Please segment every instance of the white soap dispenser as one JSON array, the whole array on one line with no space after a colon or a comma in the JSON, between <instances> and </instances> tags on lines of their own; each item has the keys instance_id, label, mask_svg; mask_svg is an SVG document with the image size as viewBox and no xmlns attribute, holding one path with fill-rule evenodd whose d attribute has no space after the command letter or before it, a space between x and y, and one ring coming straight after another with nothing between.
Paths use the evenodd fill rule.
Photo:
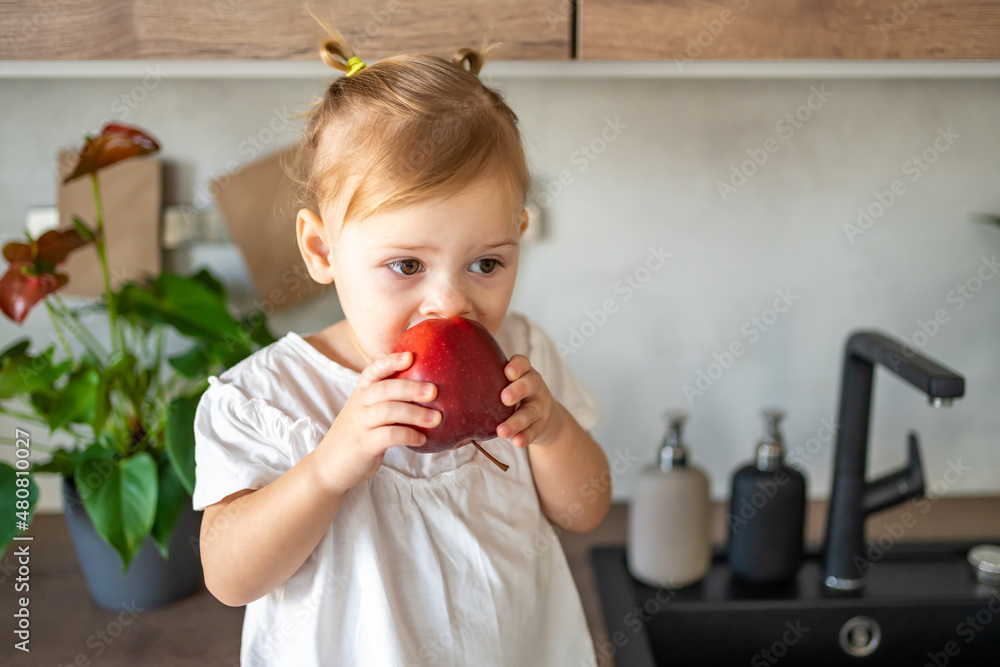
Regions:
<instances>
[{"instance_id":1,"label":"white soap dispenser","mask_svg":"<svg viewBox=\"0 0 1000 667\"><path fill-rule=\"evenodd\" d=\"M687 464L687 450L682 439L682 427L688 413L680 411L667 412L669 424L657 463L646 466L640 473L636 483L631 507L626 555L628 568L635 578L650 586L678 588L697 582L706 574L711 561L710 524L710 491L708 477L700 468Z\"/></svg>"}]
</instances>

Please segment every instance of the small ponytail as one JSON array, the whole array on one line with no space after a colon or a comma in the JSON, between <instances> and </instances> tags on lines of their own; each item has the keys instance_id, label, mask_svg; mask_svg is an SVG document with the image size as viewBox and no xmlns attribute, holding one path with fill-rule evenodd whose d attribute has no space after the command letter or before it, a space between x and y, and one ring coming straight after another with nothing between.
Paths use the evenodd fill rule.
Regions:
<instances>
[{"instance_id":1,"label":"small ponytail","mask_svg":"<svg viewBox=\"0 0 1000 667\"><path fill-rule=\"evenodd\" d=\"M474 75L478 76L484 62L484 59L480 52L474 49L466 47L457 51L453 57L452 61L455 66Z\"/></svg>"},{"instance_id":2,"label":"small ponytail","mask_svg":"<svg viewBox=\"0 0 1000 667\"><path fill-rule=\"evenodd\" d=\"M341 33L332 26L328 22L317 16L307 7L308 11L330 37L324 41L320 47L320 56L323 62L330 67L343 72L349 76L366 66L357 56Z\"/></svg>"},{"instance_id":3,"label":"small ponytail","mask_svg":"<svg viewBox=\"0 0 1000 667\"><path fill-rule=\"evenodd\" d=\"M320 56L324 63L333 68L341 71L348 75L352 74L364 67L363 63L359 65L360 61L354 53L345 43L332 39L324 42L320 49Z\"/></svg>"}]
</instances>

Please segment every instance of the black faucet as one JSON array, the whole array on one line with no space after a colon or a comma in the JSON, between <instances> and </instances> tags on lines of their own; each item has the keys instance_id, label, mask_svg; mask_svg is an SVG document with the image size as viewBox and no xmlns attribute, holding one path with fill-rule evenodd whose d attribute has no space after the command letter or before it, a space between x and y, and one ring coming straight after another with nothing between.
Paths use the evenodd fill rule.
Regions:
<instances>
[{"instance_id":1,"label":"black faucet","mask_svg":"<svg viewBox=\"0 0 1000 667\"><path fill-rule=\"evenodd\" d=\"M833 486L830 500L823 562L825 587L832 591L859 590L864 584L863 552L865 519L870 514L893 506L907 499L924 494L924 481L916 433L909 433L909 464L902 469L870 482L866 482L866 465L873 378L876 363L882 365L926 394L934 408L950 405L953 399L963 397L965 381L963 377L891 337L872 331L861 331L849 336L845 349L839 416L836 428L836 447Z\"/></svg>"}]
</instances>

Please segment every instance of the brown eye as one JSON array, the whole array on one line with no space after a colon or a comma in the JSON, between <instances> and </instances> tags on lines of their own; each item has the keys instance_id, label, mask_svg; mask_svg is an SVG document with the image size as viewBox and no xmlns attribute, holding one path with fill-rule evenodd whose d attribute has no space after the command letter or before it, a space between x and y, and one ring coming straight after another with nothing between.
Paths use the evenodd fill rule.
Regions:
<instances>
[{"instance_id":1,"label":"brown eye","mask_svg":"<svg viewBox=\"0 0 1000 667\"><path fill-rule=\"evenodd\" d=\"M475 272L486 274L492 273L499 266L501 266L500 262L494 258L484 258L473 263L472 267L479 266L481 270Z\"/></svg>"},{"instance_id":2,"label":"brown eye","mask_svg":"<svg viewBox=\"0 0 1000 667\"><path fill-rule=\"evenodd\" d=\"M405 259L392 262L388 265L390 269L400 274L410 276L418 272L420 267L420 261L413 259Z\"/></svg>"}]
</instances>

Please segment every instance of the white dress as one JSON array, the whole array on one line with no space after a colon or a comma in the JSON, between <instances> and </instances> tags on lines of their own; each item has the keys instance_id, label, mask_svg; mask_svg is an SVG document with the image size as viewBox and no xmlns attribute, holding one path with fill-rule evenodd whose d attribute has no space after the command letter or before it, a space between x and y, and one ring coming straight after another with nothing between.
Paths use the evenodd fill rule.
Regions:
<instances>
[{"instance_id":1,"label":"white dress","mask_svg":"<svg viewBox=\"0 0 1000 667\"><path fill-rule=\"evenodd\" d=\"M526 450L513 447L507 439L494 439L485 447L511 468L504 473L471 445L435 454L422 454L403 446L388 449L378 473L347 492L336 518L303 565L282 585L246 606L241 648L241 666L357 667L593 667L597 662L580 599L555 529L541 511ZM317 446L358 382L359 374L331 360L293 331L210 380L195 414L196 482L192 504L199 510L243 488L258 489L275 479ZM526 354L551 391L586 431L598 421L593 396L571 375L552 340L526 316L510 311L495 337L508 356Z\"/></svg>"}]
</instances>

